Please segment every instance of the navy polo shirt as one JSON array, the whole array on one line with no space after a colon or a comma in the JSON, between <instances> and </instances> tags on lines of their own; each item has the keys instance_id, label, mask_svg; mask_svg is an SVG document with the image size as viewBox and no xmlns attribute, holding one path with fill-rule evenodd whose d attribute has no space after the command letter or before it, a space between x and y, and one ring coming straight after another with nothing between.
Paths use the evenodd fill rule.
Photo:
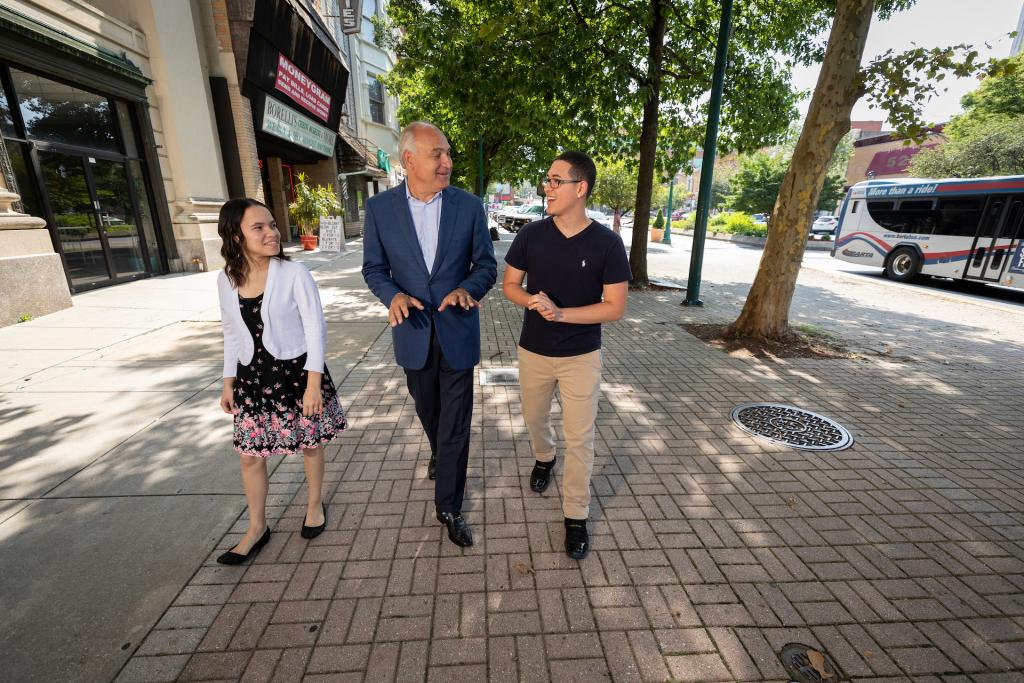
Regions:
<instances>
[{"instance_id":1,"label":"navy polo shirt","mask_svg":"<svg viewBox=\"0 0 1024 683\"><path fill-rule=\"evenodd\" d=\"M593 221L579 233L567 239L556 227L551 217L527 224L518 232L505 258L506 264L526 272L525 289L532 295L544 291L559 308L573 308L601 303L604 285L626 282L632 278L622 238L605 226ZM537 312L526 309L519 345L528 351L546 356L565 357L589 353L601 348L601 324L577 324L547 321Z\"/></svg>"}]
</instances>

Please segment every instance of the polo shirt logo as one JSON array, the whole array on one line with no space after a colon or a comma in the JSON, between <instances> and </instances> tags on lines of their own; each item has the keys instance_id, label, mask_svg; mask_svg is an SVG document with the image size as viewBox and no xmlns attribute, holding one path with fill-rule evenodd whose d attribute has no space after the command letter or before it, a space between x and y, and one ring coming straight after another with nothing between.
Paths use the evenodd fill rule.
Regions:
<instances>
[{"instance_id":1,"label":"polo shirt logo","mask_svg":"<svg viewBox=\"0 0 1024 683\"><path fill-rule=\"evenodd\" d=\"M584 268L586 267L586 259L583 259L581 263L581 267Z\"/></svg>"}]
</instances>

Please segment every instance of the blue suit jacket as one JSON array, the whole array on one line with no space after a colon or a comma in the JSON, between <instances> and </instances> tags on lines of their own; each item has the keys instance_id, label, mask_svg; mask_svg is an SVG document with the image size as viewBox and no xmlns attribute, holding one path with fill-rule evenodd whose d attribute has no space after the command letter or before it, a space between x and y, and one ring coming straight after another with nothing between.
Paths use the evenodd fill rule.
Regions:
<instances>
[{"instance_id":1,"label":"blue suit jacket","mask_svg":"<svg viewBox=\"0 0 1024 683\"><path fill-rule=\"evenodd\" d=\"M408 203L406 187L404 183L368 199L365 214L362 274L367 285L385 306L389 306L393 297L401 291L416 298L426 307L423 312L410 307L410 317L392 330L396 362L404 368L421 369L425 366L430 343L431 319L446 362L454 369L470 369L480 361L480 325L478 307L465 310L457 306L449 306L442 312L436 311L443 298L458 287L464 288L478 302L493 286L496 279L496 263L482 203L478 198L460 189L448 187L443 190L437 249L433 266L428 272L416 234Z\"/></svg>"}]
</instances>

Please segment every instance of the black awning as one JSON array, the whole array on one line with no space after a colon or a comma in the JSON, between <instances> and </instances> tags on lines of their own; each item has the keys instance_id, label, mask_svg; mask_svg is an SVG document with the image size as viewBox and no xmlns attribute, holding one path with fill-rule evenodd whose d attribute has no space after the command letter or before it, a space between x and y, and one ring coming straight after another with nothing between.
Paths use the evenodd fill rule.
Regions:
<instances>
[{"instance_id":1,"label":"black awning","mask_svg":"<svg viewBox=\"0 0 1024 683\"><path fill-rule=\"evenodd\" d=\"M251 14L252 19L244 75L243 93L251 97L253 89L269 93L299 108L308 110L304 103L275 87L279 65L279 56L287 59L331 98L329 114L320 123L337 131L345 98L349 72L337 45L319 15L300 0L234 0L239 4L253 3ZM240 12L234 16L246 16Z\"/></svg>"}]
</instances>

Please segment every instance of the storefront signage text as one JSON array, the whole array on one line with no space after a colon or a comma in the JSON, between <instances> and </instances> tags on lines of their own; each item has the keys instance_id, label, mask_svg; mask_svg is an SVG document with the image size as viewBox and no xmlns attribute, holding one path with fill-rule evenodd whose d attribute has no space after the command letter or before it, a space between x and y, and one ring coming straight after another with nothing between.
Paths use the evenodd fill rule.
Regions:
<instances>
[{"instance_id":1,"label":"storefront signage text","mask_svg":"<svg viewBox=\"0 0 1024 683\"><path fill-rule=\"evenodd\" d=\"M340 8L340 18L342 26L342 32L347 35L355 34L360 32L361 28L362 15L361 10L361 0L342 0L339 2Z\"/></svg>"},{"instance_id":2,"label":"storefront signage text","mask_svg":"<svg viewBox=\"0 0 1024 683\"><path fill-rule=\"evenodd\" d=\"M307 75L281 53L278 57L278 65L275 84L275 88L289 97L308 111L326 122L330 114L331 96Z\"/></svg>"},{"instance_id":3,"label":"storefront signage text","mask_svg":"<svg viewBox=\"0 0 1024 683\"><path fill-rule=\"evenodd\" d=\"M336 134L305 116L270 97L266 97L265 101L262 131L289 141L297 145L314 151L324 156L333 156Z\"/></svg>"}]
</instances>

